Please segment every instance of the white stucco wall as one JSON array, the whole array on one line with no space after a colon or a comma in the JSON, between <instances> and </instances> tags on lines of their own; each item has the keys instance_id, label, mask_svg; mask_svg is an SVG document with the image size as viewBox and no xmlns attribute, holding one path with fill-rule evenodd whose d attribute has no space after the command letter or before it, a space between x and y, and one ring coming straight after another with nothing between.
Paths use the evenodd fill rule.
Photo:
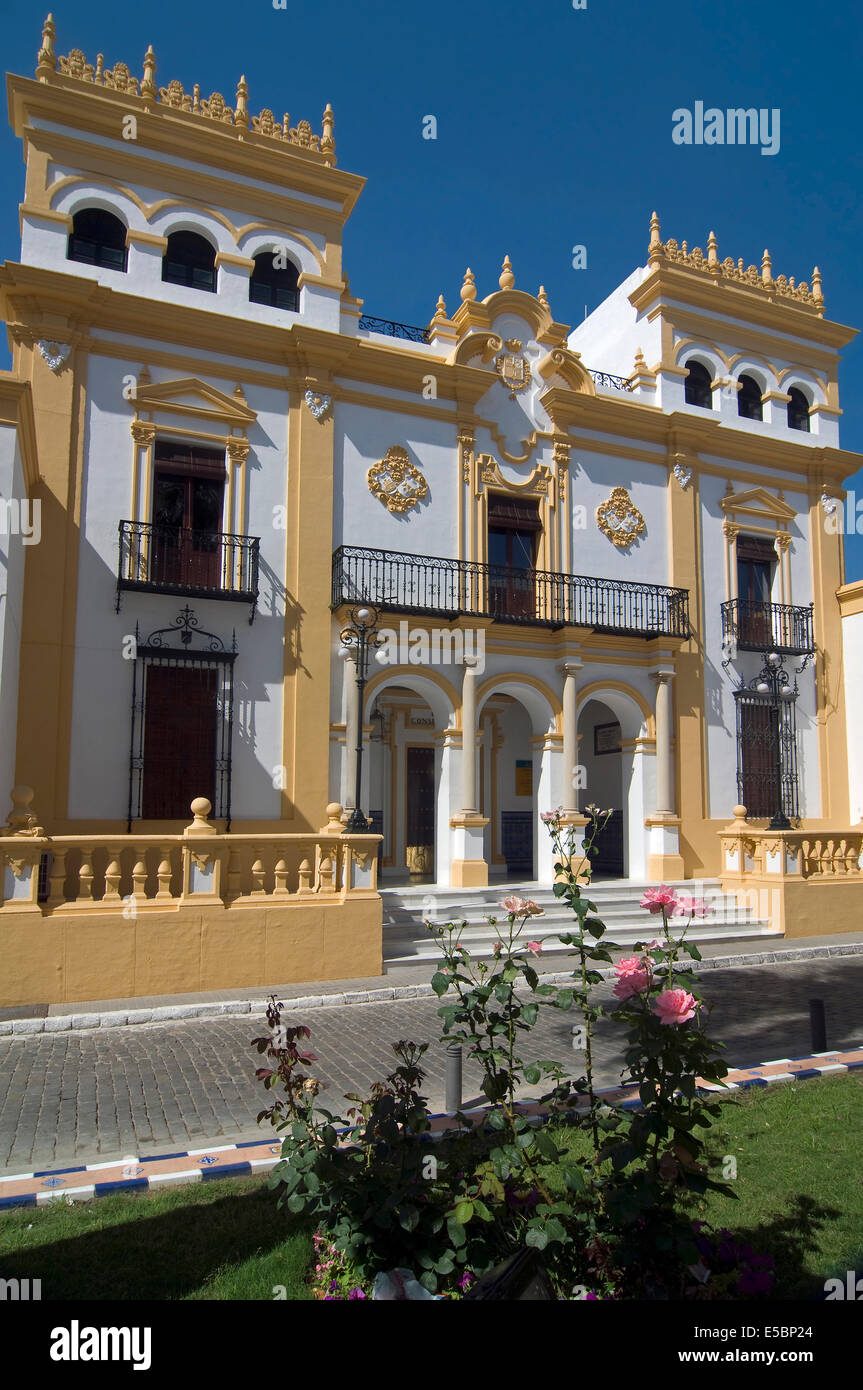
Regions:
<instances>
[{"instance_id":1,"label":"white stucco wall","mask_svg":"<svg viewBox=\"0 0 863 1390\"><path fill-rule=\"evenodd\" d=\"M15 532L15 509L3 507L0 513L0 812L4 817L11 805L9 793L15 782L15 763L17 736L18 686L22 624L24 573L26 549L21 531ZM24 476L16 430L0 425L0 503L26 502ZM27 518L33 524L32 504ZM39 531L33 528L33 538Z\"/></svg>"}]
</instances>

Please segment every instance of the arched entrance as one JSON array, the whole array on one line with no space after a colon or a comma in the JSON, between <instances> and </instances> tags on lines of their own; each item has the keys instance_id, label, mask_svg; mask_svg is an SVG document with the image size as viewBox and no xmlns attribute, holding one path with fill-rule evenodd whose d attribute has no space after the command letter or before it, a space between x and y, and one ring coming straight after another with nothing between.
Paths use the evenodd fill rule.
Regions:
<instances>
[{"instance_id":1,"label":"arched entrance","mask_svg":"<svg viewBox=\"0 0 863 1390\"><path fill-rule=\"evenodd\" d=\"M539 811L557 805L556 791L559 711L540 682L515 676L489 681L479 694L478 711L482 813L489 819L484 834L484 855L491 877L519 879L526 882L550 883L553 871L551 841L539 819Z\"/></svg>"},{"instance_id":2,"label":"arched entrance","mask_svg":"<svg viewBox=\"0 0 863 1390\"><path fill-rule=\"evenodd\" d=\"M598 858L596 872L608 876L647 879L648 847L645 820L653 804L652 790L654 778L653 754L651 716L646 701L635 692L611 688L598 682L582 691L578 714L579 760L584 785L579 788L579 803L582 808L594 803L602 810L613 808L614 815L605 844L596 843L602 852Z\"/></svg>"}]
</instances>

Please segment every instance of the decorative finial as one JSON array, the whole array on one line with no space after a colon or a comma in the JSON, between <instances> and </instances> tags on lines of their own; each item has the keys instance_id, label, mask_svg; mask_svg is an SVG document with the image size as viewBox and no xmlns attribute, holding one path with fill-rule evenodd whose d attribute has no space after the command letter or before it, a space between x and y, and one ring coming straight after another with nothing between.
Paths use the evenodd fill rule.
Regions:
<instances>
[{"instance_id":1,"label":"decorative finial","mask_svg":"<svg viewBox=\"0 0 863 1390\"><path fill-rule=\"evenodd\" d=\"M237 88L236 97L236 110L234 120L235 125L249 129L250 121L247 102L249 94L245 76L241 75Z\"/></svg>"},{"instance_id":2,"label":"decorative finial","mask_svg":"<svg viewBox=\"0 0 863 1390\"><path fill-rule=\"evenodd\" d=\"M765 286L772 286L773 282L772 277L772 263L768 249L765 248L763 255L761 264L762 270L761 276L762 282Z\"/></svg>"},{"instance_id":3,"label":"decorative finial","mask_svg":"<svg viewBox=\"0 0 863 1390\"><path fill-rule=\"evenodd\" d=\"M662 245L660 233L660 223L657 212L654 210L651 216L650 223L650 233L648 263L651 264L658 262L662 253Z\"/></svg>"},{"instance_id":4,"label":"decorative finial","mask_svg":"<svg viewBox=\"0 0 863 1390\"><path fill-rule=\"evenodd\" d=\"M321 149L321 154L333 156L335 152L334 129L334 114L331 104L327 103L323 117Z\"/></svg>"},{"instance_id":5,"label":"decorative finial","mask_svg":"<svg viewBox=\"0 0 863 1390\"><path fill-rule=\"evenodd\" d=\"M822 286L822 279L820 271L817 265L813 268L812 279L812 293L814 301L822 307L824 303L824 298Z\"/></svg>"},{"instance_id":6,"label":"decorative finial","mask_svg":"<svg viewBox=\"0 0 863 1390\"><path fill-rule=\"evenodd\" d=\"M152 45L149 45L144 60L144 73L141 85L141 96L146 100L155 101L157 93L155 80L156 70L156 59Z\"/></svg>"},{"instance_id":7,"label":"decorative finial","mask_svg":"<svg viewBox=\"0 0 863 1390\"><path fill-rule=\"evenodd\" d=\"M461 288L460 295L463 302L472 301L476 299L477 291L474 276L472 270L468 267L465 273L464 280Z\"/></svg>"},{"instance_id":8,"label":"decorative finial","mask_svg":"<svg viewBox=\"0 0 863 1390\"><path fill-rule=\"evenodd\" d=\"M56 31L53 19L53 15L49 13L44 22L42 33L42 45L37 57L37 63L36 76L40 82L47 82L51 74L57 71L57 60L54 47Z\"/></svg>"},{"instance_id":9,"label":"decorative finial","mask_svg":"<svg viewBox=\"0 0 863 1390\"><path fill-rule=\"evenodd\" d=\"M151 384L152 380L151 374L146 364L143 364L137 376L137 382L138 386Z\"/></svg>"},{"instance_id":10,"label":"decorative finial","mask_svg":"<svg viewBox=\"0 0 863 1390\"><path fill-rule=\"evenodd\" d=\"M544 286L540 285L537 297L538 301L543 308L548 309L550 308L548 297Z\"/></svg>"},{"instance_id":11,"label":"decorative finial","mask_svg":"<svg viewBox=\"0 0 863 1390\"><path fill-rule=\"evenodd\" d=\"M445 300L442 293L438 297L434 319L446 319L447 315L447 310Z\"/></svg>"},{"instance_id":12,"label":"decorative finial","mask_svg":"<svg viewBox=\"0 0 863 1390\"><path fill-rule=\"evenodd\" d=\"M235 399L242 403L246 403L246 398L244 390L241 384L238 383L235 387L233 394Z\"/></svg>"},{"instance_id":13,"label":"decorative finial","mask_svg":"<svg viewBox=\"0 0 863 1390\"><path fill-rule=\"evenodd\" d=\"M635 357L635 369L638 371L645 367L646 363L643 354L642 348L638 346Z\"/></svg>"},{"instance_id":14,"label":"decorative finial","mask_svg":"<svg viewBox=\"0 0 863 1390\"><path fill-rule=\"evenodd\" d=\"M707 259L709 267L718 265L718 244L716 236L714 232L710 231L707 244L708 252Z\"/></svg>"},{"instance_id":15,"label":"decorative finial","mask_svg":"<svg viewBox=\"0 0 863 1390\"><path fill-rule=\"evenodd\" d=\"M515 284L515 278L509 256L507 254L503 263L502 270L499 280L499 285L502 290L512 289Z\"/></svg>"}]
</instances>

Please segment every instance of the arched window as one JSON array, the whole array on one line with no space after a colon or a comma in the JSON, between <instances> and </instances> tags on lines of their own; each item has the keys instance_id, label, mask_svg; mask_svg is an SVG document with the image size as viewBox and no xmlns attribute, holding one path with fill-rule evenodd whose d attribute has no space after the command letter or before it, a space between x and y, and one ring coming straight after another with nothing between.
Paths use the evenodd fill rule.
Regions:
<instances>
[{"instance_id":1,"label":"arched window","mask_svg":"<svg viewBox=\"0 0 863 1390\"><path fill-rule=\"evenodd\" d=\"M297 311L299 303L298 268L278 250L267 250L254 256L255 267L249 281L249 298L251 302L267 305L285 310Z\"/></svg>"},{"instance_id":2,"label":"arched window","mask_svg":"<svg viewBox=\"0 0 863 1390\"><path fill-rule=\"evenodd\" d=\"M787 406L788 428L806 432L810 432L809 402L804 393L798 388L792 387L789 392L790 399Z\"/></svg>"},{"instance_id":3,"label":"arched window","mask_svg":"<svg viewBox=\"0 0 863 1390\"><path fill-rule=\"evenodd\" d=\"M760 386L755 379L748 375L742 375L740 379L741 385L738 394L738 414L742 417L754 420L763 420L762 394Z\"/></svg>"},{"instance_id":4,"label":"arched window","mask_svg":"<svg viewBox=\"0 0 863 1390\"><path fill-rule=\"evenodd\" d=\"M685 399L686 403L705 409L712 409L711 373L699 362L691 359L686 365L689 373L685 382Z\"/></svg>"},{"instance_id":5,"label":"arched window","mask_svg":"<svg viewBox=\"0 0 863 1390\"><path fill-rule=\"evenodd\" d=\"M193 232L183 230L171 233L167 239L168 245L163 259L162 276L163 281L211 292L216 292L215 249L205 238Z\"/></svg>"},{"instance_id":6,"label":"arched window","mask_svg":"<svg viewBox=\"0 0 863 1390\"><path fill-rule=\"evenodd\" d=\"M86 208L73 215L73 228L68 239L67 258L78 262L126 272L127 267L126 226L116 215L98 208Z\"/></svg>"}]
</instances>

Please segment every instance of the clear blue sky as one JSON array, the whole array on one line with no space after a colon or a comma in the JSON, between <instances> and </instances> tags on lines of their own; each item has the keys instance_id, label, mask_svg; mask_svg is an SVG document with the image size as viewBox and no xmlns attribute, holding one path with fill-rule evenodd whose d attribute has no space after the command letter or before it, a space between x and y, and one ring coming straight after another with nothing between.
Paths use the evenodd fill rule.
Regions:
<instances>
[{"instance_id":1,"label":"clear blue sky","mask_svg":"<svg viewBox=\"0 0 863 1390\"><path fill-rule=\"evenodd\" d=\"M510 253L519 285L534 292L544 283L557 319L575 325L645 258L650 211L658 208L664 235L704 246L711 227L719 238L719 253L759 264L767 245L775 272L809 280L816 262L822 270L828 317L863 329L860 11L852 0L817 7L794 0L656 7L627 0L587 0L587 10L573 10L571 0L433 0L376 0L375 4L289 2L281 11L268 0L152 0L140 6L105 0L53 0L59 53L79 46L91 61L102 51L107 66L122 58L139 75L147 43L155 47L160 85L177 76L188 91L197 80L204 96L217 89L232 104L240 72L248 79L252 114L266 106L318 126L327 100L335 107L338 164L369 179L346 234L345 270L368 312L418 324L427 324L441 290L453 311L466 265L473 267L480 298L496 287L502 257ZM762 156L758 147L676 146L671 139L673 109L704 105L781 109L781 148L776 156ZM1 0L4 68L32 75L48 0ZM18 206L24 189L20 148L9 130L0 141L0 258L18 258ZM863 340L847 350L840 376L843 446L863 453L863 414L859 386ZM847 579L863 577L863 534L846 541ZM437 116L438 140L422 139L422 117ZM572 270L572 248L587 246L587 270ZM848 482L863 499L863 470Z\"/></svg>"}]
</instances>

